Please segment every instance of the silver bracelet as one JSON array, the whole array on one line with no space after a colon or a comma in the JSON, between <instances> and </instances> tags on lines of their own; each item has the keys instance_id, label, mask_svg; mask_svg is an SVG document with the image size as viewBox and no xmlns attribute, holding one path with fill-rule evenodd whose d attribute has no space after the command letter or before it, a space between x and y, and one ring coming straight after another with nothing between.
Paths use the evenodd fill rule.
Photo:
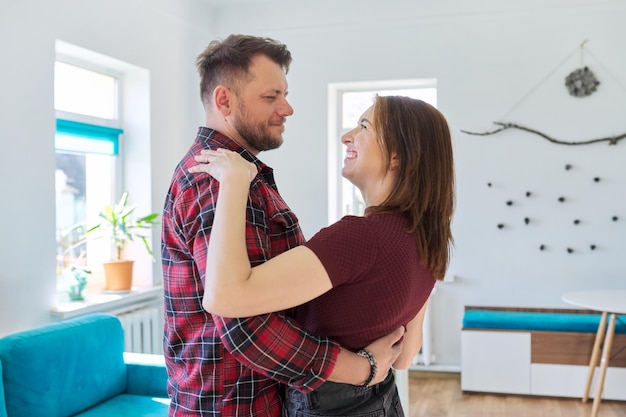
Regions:
<instances>
[{"instance_id":1,"label":"silver bracelet","mask_svg":"<svg viewBox=\"0 0 626 417\"><path fill-rule=\"evenodd\" d=\"M377 368L377 363L375 358L371 352L365 349L361 349L361 350L357 352L357 355L365 357L369 361L370 365L370 372L369 376L364 384L359 387L367 388L376 376Z\"/></svg>"}]
</instances>

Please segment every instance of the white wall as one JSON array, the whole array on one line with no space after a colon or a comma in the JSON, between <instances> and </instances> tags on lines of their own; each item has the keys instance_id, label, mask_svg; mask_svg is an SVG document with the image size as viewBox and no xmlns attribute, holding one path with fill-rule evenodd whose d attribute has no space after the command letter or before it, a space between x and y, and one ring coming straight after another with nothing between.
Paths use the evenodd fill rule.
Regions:
<instances>
[{"instance_id":1,"label":"white wall","mask_svg":"<svg viewBox=\"0 0 626 417\"><path fill-rule=\"evenodd\" d=\"M436 77L438 84L438 103L451 125L455 147L457 183L457 210L454 223L456 243L450 271L456 282L439 285L432 303L435 326L435 350L438 364L460 364L460 329L464 305L481 305L567 307L560 299L563 292L586 288L616 288L626 286L626 263L623 253L626 237L626 140L613 147L604 143L585 146L554 145L535 135L514 130L487 137L468 136L459 130L483 131L493 129L492 121L510 121L538 129L559 139L580 140L626 133L624 110L626 106L626 4L622 1L574 1L560 0L516 2L484 1L477 2L374 1L304 2L275 1L256 7L222 7L216 20L218 33L244 32L272 36L288 44L295 58L289 75L290 97L296 113L287 122L286 142L281 149L261 156L275 168L279 188L298 216L308 237L327 223L326 165L327 83L336 82ZM565 59L587 38L587 46L600 63L587 54L585 62L602 82L597 93L584 99L570 97L563 84L567 74L580 66L580 53ZM568 198L564 205L556 201L561 194ZM599 247L594 252L588 248L592 242ZM620 215L620 222L611 221L612 215ZM527 227L522 220L527 216L532 220ZM576 227L572 223L577 217L582 223ZM570 246L576 250L572 255L565 250ZM495 225L502 222L507 226L501 230ZM574 166L569 172L563 168L566 164ZM602 177L599 183L592 182L595 176ZM538 250L545 243L547 251Z\"/></svg>"},{"instance_id":2,"label":"white wall","mask_svg":"<svg viewBox=\"0 0 626 417\"><path fill-rule=\"evenodd\" d=\"M139 165L147 164L152 176L152 183L145 184L150 201L142 203L160 212L173 168L194 137L197 126L203 123L204 119L197 91L197 76L194 65L195 58L212 37L209 33L210 10L203 2L195 0L166 1L131 0L88 1L80 0L36 0L25 2L11 0L0 3L0 63L0 125L2 129L0 160L0 232L0 260L0 335L52 321L49 312L56 304L54 182L55 158L54 144L55 120L53 97L53 69L57 39L97 52L148 70L150 81L151 152L144 161L135 161ZM154 282L162 281L159 263L154 268ZM154 248L159 252L159 230L153 238Z\"/></svg>"}]
</instances>

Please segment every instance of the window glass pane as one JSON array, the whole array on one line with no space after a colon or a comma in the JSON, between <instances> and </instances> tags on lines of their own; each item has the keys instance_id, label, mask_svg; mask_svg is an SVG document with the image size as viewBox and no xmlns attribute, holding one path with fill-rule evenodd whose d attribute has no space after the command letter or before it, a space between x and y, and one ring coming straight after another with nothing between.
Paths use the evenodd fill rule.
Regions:
<instances>
[{"instance_id":1,"label":"window glass pane","mask_svg":"<svg viewBox=\"0 0 626 417\"><path fill-rule=\"evenodd\" d=\"M65 268L76 264L87 265L87 252L94 252L93 246L101 246L96 250L105 252L104 258L109 256L109 246L102 246L103 242L89 242L89 245L82 243L82 235L88 226L95 223L99 211L104 204L111 201L114 156L106 155L56 151L56 179L55 183L56 195L57 253L57 274L61 274Z\"/></svg>"},{"instance_id":2,"label":"window glass pane","mask_svg":"<svg viewBox=\"0 0 626 417\"><path fill-rule=\"evenodd\" d=\"M109 119L115 119L117 108L116 77L68 64L56 60L55 67L55 109L63 111Z\"/></svg>"},{"instance_id":3,"label":"window glass pane","mask_svg":"<svg viewBox=\"0 0 626 417\"><path fill-rule=\"evenodd\" d=\"M417 89L398 89L388 90L360 91L344 92L342 95L342 106L341 117L343 129L351 129L356 126L359 118L373 103L376 95L386 96L389 95L396 95L407 96L413 98L420 99L436 107L437 105L437 93L436 88L421 88Z\"/></svg>"},{"instance_id":4,"label":"window glass pane","mask_svg":"<svg viewBox=\"0 0 626 417\"><path fill-rule=\"evenodd\" d=\"M341 125L343 129L351 129L356 127L359 118L363 113L373 102L376 93L372 91L367 91L365 92L346 92L342 94L342 115L341 119L342 121Z\"/></svg>"}]
</instances>

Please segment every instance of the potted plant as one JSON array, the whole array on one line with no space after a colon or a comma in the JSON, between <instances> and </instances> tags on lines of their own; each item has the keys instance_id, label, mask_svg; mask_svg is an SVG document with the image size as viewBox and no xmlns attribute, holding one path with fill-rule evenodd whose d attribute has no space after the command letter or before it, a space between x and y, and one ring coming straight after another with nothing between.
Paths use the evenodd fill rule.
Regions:
<instances>
[{"instance_id":1,"label":"potted plant","mask_svg":"<svg viewBox=\"0 0 626 417\"><path fill-rule=\"evenodd\" d=\"M157 223L158 213L152 213L139 218L132 217L137 205L130 205L128 192L124 192L118 203L114 205L107 204L99 214L100 222L85 232L86 238L100 238L104 237L110 239L114 252L115 257L109 262L103 263L105 279L105 290L114 291L126 291L131 289L132 283L132 273L134 261L123 258L124 249L127 243L140 239L150 256L154 261L154 256L146 235L142 233L147 229L152 229Z\"/></svg>"}]
</instances>

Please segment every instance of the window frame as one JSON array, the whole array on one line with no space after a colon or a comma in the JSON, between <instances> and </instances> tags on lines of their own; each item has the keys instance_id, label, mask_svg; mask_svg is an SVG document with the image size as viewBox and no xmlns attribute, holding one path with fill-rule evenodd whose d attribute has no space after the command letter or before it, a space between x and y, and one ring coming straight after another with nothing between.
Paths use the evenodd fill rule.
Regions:
<instances>
[{"instance_id":1,"label":"window frame","mask_svg":"<svg viewBox=\"0 0 626 417\"><path fill-rule=\"evenodd\" d=\"M139 212L153 212L153 177L151 157L152 153L151 75L150 70L130 62L70 43L60 39L55 39L56 58L73 65L79 65L91 70L103 72L118 77L118 120L101 119L59 111L54 115L58 118L68 119L115 128L123 128L124 132L120 138L112 203L116 202L121 195L121 191L128 191ZM159 260L159 252L155 252L157 263L144 254L144 248L137 245L129 245L127 254L135 259L133 285L139 288L145 288L160 284L162 279L156 266ZM158 246L158 230L146 232L154 248ZM95 270L89 281L94 289L99 289L99 278Z\"/></svg>"},{"instance_id":2,"label":"window frame","mask_svg":"<svg viewBox=\"0 0 626 417\"><path fill-rule=\"evenodd\" d=\"M111 196L106 198L106 202L113 202L122 191L125 180L123 176L124 157L123 146L123 123L120 116L123 108L121 100L123 96L123 73L95 63L62 53L57 50L55 62L61 62L110 76L115 79L115 85L114 98L115 102L114 117L110 119L55 109L56 124L54 145L55 153L60 152L83 154L104 154L112 156L111 162L112 166L111 173ZM85 141L107 141L113 145L113 153L86 151L77 147L57 147L58 134L74 136ZM88 262L88 266L101 263L103 259L109 258L108 247L101 242L87 242L88 250L97 254ZM63 271L57 270L57 286L59 292L64 292L64 280ZM88 226L93 219L88 216L86 220ZM94 205L101 206L103 202L99 201Z\"/></svg>"}]
</instances>

